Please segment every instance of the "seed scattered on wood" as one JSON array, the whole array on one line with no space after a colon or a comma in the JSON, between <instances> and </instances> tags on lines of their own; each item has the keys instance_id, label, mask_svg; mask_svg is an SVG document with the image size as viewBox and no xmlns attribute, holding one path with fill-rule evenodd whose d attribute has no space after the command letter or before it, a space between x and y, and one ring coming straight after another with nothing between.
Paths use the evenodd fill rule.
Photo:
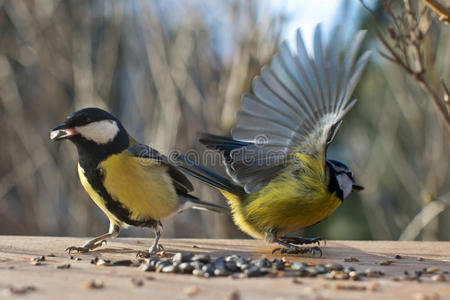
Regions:
<instances>
[{"instance_id":1,"label":"seed scattered on wood","mask_svg":"<svg viewBox=\"0 0 450 300\"><path fill-rule=\"evenodd\" d=\"M203 254L183 253L177 253L168 258L153 257L139 260L142 271L190 274L199 277L207 278L215 276L228 276L233 279L240 279L250 277L259 277L263 276L270 277L319 277L325 279L348 280L356 281L365 277L378 278L385 274L381 271L368 269L364 272L355 270L353 267L345 267L337 263L321 264L298 262L288 262L286 258L270 260L266 258L254 259L238 255L221 256L212 258L208 255ZM97 263L102 259L96 258L92 263Z\"/></svg>"},{"instance_id":2,"label":"seed scattered on wood","mask_svg":"<svg viewBox=\"0 0 450 300\"><path fill-rule=\"evenodd\" d=\"M69 264L63 264L61 265L57 265L56 268L59 269L68 269L72 266Z\"/></svg>"},{"instance_id":3,"label":"seed scattered on wood","mask_svg":"<svg viewBox=\"0 0 450 300\"><path fill-rule=\"evenodd\" d=\"M168 257L169 256L167 252L163 250L163 251L158 252L158 256L162 257L163 258Z\"/></svg>"},{"instance_id":4,"label":"seed scattered on wood","mask_svg":"<svg viewBox=\"0 0 450 300\"><path fill-rule=\"evenodd\" d=\"M131 278L131 282L134 286L139 287L143 286L144 283L142 279L136 278Z\"/></svg>"},{"instance_id":5,"label":"seed scattered on wood","mask_svg":"<svg viewBox=\"0 0 450 300\"><path fill-rule=\"evenodd\" d=\"M396 259L400 259L404 258L400 255L398 254L393 257Z\"/></svg>"},{"instance_id":6,"label":"seed scattered on wood","mask_svg":"<svg viewBox=\"0 0 450 300\"><path fill-rule=\"evenodd\" d=\"M437 274L439 275L434 275L430 278L434 281L442 282L447 280L446 279L444 275L443 275Z\"/></svg>"},{"instance_id":7,"label":"seed scattered on wood","mask_svg":"<svg viewBox=\"0 0 450 300\"><path fill-rule=\"evenodd\" d=\"M142 241L138 240L136 240L136 244L142 244Z\"/></svg>"},{"instance_id":8,"label":"seed scattered on wood","mask_svg":"<svg viewBox=\"0 0 450 300\"><path fill-rule=\"evenodd\" d=\"M349 279L355 281L360 280L361 277L359 273L355 271L351 271L348 275L349 275Z\"/></svg>"},{"instance_id":9,"label":"seed scattered on wood","mask_svg":"<svg viewBox=\"0 0 450 300\"><path fill-rule=\"evenodd\" d=\"M424 260L423 257L417 257L417 261L423 261Z\"/></svg>"},{"instance_id":10,"label":"seed scattered on wood","mask_svg":"<svg viewBox=\"0 0 450 300\"><path fill-rule=\"evenodd\" d=\"M51 253L46 256L48 257L56 257L56 255L52 253Z\"/></svg>"},{"instance_id":11,"label":"seed scattered on wood","mask_svg":"<svg viewBox=\"0 0 450 300\"><path fill-rule=\"evenodd\" d=\"M211 259L209 255L201 254L197 254L192 257L192 261L198 261L204 263L208 263L212 260Z\"/></svg>"},{"instance_id":12,"label":"seed scattered on wood","mask_svg":"<svg viewBox=\"0 0 450 300\"><path fill-rule=\"evenodd\" d=\"M359 262L359 259L356 257L346 257L348 258L344 258L343 261L346 262Z\"/></svg>"},{"instance_id":13,"label":"seed scattered on wood","mask_svg":"<svg viewBox=\"0 0 450 300\"><path fill-rule=\"evenodd\" d=\"M335 289L340 290L344 290L359 291L363 291L367 289L367 287L362 285L350 285L340 284L336 284L334 287Z\"/></svg>"},{"instance_id":14,"label":"seed scattered on wood","mask_svg":"<svg viewBox=\"0 0 450 300\"><path fill-rule=\"evenodd\" d=\"M384 272L377 270L371 270L370 268L365 271L366 276L370 278L378 278L384 275Z\"/></svg>"},{"instance_id":15,"label":"seed scattered on wood","mask_svg":"<svg viewBox=\"0 0 450 300\"><path fill-rule=\"evenodd\" d=\"M198 248L198 246L196 245L192 245L192 248Z\"/></svg>"},{"instance_id":16,"label":"seed scattered on wood","mask_svg":"<svg viewBox=\"0 0 450 300\"><path fill-rule=\"evenodd\" d=\"M192 260L193 256L193 254L191 253L179 253L181 252L177 253L172 257L172 261L181 263L184 262L188 262Z\"/></svg>"},{"instance_id":17,"label":"seed scattered on wood","mask_svg":"<svg viewBox=\"0 0 450 300\"><path fill-rule=\"evenodd\" d=\"M41 265L44 260L45 262L45 256L39 256L37 257L31 258L31 260L30 260L32 265Z\"/></svg>"},{"instance_id":18,"label":"seed scattered on wood","mask_svg":"<svg viewBox=\"0 0 450 300\"><path fill-rule=\"evenodd\" d=\"M391 265L391 264L396 262L393 260L385 260L380 262L377 264L385 266L387 265Z\"/></svg>"},{"instance_id":19,"label":"seed scattered on wood","mask_svg":"<svg viewBox=\"0 0 450 300\"><path fill-rule=\"evenodd\" d=\"M416 281L414 280L420 281L420 276L415 275L411 275L407 274L409 275L405 275L401 277L402 280L409 281Z\"/></svg>"},{"instance_id":20,"label":"seed scattered on wood","mask_svg":"<svg viewBox=\"0 0 450 300\"><path fill-rule=\"evenodd\" d=\"M233 291L226 296L226 300L238 300L242 297L240 297L240 292L237 290L235 290Z\"/></svg>"},{"instance_id":21,"label":"seed scattered on wood","mask_svg":"<svg viewBox=\"0 0 450 300\"><path fill-rule=\"evenodd\" d=\"M168 266L164 266L161 270L161 272L166 273L175 273L177 270L176 266L172 265L166 265Z\"/></svg>"},{"instance_id":22,"label":"seed scattered on wood","mask_svg":"<svg viewBox=\"0 0 450 300\"><path fill-rule=\"evenodd\" d=\"M431 267L430 268L426 268L425 271L426 274L433 274L441 270L439 269L441 268Z\"/></svg>"},{"instance_id":23,"label":"seed scattered on wood","mask_svg":"<svg viewBox=\"0 0 450 300\"><path fill-rule=\"evenodd\" d=\"M38 256L31 259L31 261L42 261L40 262L45 261L45 256L41 255L43 256Z\"/></svg>"},{"instance_id":24,"label":"seed scattered on wood","mask_svg":"<svg viewBox=\"0 0 450 300\"><path fill-rule=\"evenodd\" d=\"M101 266L111 266L111 261L106 259L99 258L96 263L96 265Z\"/></svg>"},{"instance_id":25,"label":"seed scattered on wood","mask_svg":"<svg viewBox=\"0 0 450 300\"><path fill-rule=\"evenodd\" d=\"M186 294L186 295L191 297L198 294L200 291L200 289L196 286L188 286L183 289L184 294Z\"/></svg>"},{"instance_id":26,"label":"seed scattered on wood","mask_svg":"<svg viewBox=\"0 0 450 300\"><path fill-rule=\"evenodd\" d=\"M117 260L119 261L115 261L111 263L111 266L135 266L136 264L131 260Z\"/></svg>"},{"instance_id":27,"label":"seed scattered on wood","mask_svg":"<svg viewBox=\"0 0 450 300\"><path fill-rule=\"evenodd\" d=\"M86 287L84 288L89 289L101 289L105 288L104 282L100 280L92 280L84 286Z\"/></svg>"},{"instance_id":28,"label":"seed scattered on wood","mask_svg":"<svg viewBox=\"0 0 450 300\"><path fill-rule=\"evenodd\" d=\"M79 257L78 258L77 256L76 261L81 261L83 259Z\"/></svg>"},{"instance_id":29,"label":"seed scattered on wood","mask_svg":"<svg viewBox=\"0 0 450 300\"><path fill-rule=\"evenodd\" d=\"M326 264L325 267L330 270L340 271L344 270L344 268L341 264L335 263L328 263L330 264Z\"/></svg>"},{"instance_id":30,"label":"seed scattered on wood","mask_svg":"<svg viewBox=\"0 0 450 300\"><path fill-rule=\"evenodd\" d=\"M32 285L24 286L20 286L8 285L4 291L5 296L14 295L23 295L32 292L36 291L37 289L36 287Z\"/></svg>"}]
</instances>

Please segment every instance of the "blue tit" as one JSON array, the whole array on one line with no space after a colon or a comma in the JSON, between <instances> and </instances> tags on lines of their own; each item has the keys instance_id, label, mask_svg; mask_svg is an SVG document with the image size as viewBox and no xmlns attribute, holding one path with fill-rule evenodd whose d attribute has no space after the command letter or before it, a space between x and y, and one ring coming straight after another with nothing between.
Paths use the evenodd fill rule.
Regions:
<instances>
[{"instance_id":1,"label":"blue tit","mask_svg":"<svg viewBox=\"0 0 450 300\"><path fill-rule=\"evenodd\" d=\"M85 252L99 247L108 239L116 237L120 232L122 228L129 226L148 227L155 230L155 239L148 253L153 254L160 249L158 244L162 229L161 219L180 211L190 208L195 208L211 210L217 212L227 212L226 208L210 203L204 202L189 194L193 190L193 186L183 173L162 154L148 146L139 143L129 135L119 120L109 113L98 108L86 108L76 112L63 123L52 130L50 136L53 141L66 139L71 141L76 147L78 151L78 172L81 183L91 198L106 215L110 222L109 232L88 241L80 247L73 246L66 249L70 252L74 250Z\"/></svg>"},{"instance_id":2,"label":"blue tit","mask_svg":"<svg viewBox=\"0 0 450 300\"><path fill-rule=\"evenodd\" d=\"M355 181L353 174L345 164L326 158L327 147L332 142L343 119L356 102L350 98L369 59L370 53L366 52L359 56L358 51L365 35L364 31L357 32L349 45L344 45L341 30L333 31L329 44L323 45L321 26L315 28L312 54L308 53L300 29L297 33L296 54L292 53L286 43L281 44L280 52L273 57L270 66L263 67L260 75L255 77L252 83L253 93L242 95L242 108L237 114L237 120L230 137L202 134L199 141L208 147L221 152L226 171L232 180L221 177L204 167L180 155L184 171L220 190L227 199L230 206L235 224L243 231L253 237L283 245L275 251L294 253L322 253L319 247L298 247L303 244L319 243L321 238L285 237L287 233L316 224L330 215L352 191L363 189Z\"/></svg>"}]
</instances>

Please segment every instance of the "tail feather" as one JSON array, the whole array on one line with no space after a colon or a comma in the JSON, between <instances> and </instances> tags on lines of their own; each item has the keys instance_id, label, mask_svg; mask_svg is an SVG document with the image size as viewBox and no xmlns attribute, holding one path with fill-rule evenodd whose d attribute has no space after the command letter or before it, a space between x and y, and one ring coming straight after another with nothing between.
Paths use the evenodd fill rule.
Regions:
<instances>
[{"instance_id":1,"label":"tail feather","mask_svg":"<svg viewBox=\"0 0 450 300\"><path fill-rule=\"evenodd\" d=\"M251 143L239 141L234 139L230 137L219 136L211 134L205 133L201 133L199 139L200 142L208 147L208 148L221 151L226 158L232 150L240 148L251 145Z\"/></svg>"},{"instance_id":2,"label":"tail feather","mask_svg":"<svg viewBox=\"0 0 450 300\"><path fill-rule=\"evenodd\" d=\"M218 213L229 214L230 210L227 208L220 205L204 201L203 201L192 195L186 194L181 194L183 195L179 195L179 206L177 210L178 212L182 212L188 209L193 209L206 210L216 212Z\"/></svg>"},{"instance_id":3,"label":"tail feather","mask_svg":"<svg viewBox=\"0 0 450 300\"><path fill-rule=\"evenodd\" d=\"M211 203L197 199L192 199L192 198L188 201L192 203L192 207L193 209L206 210L213 211L218 213L229 214L230 212L231 211L227 208L213 203Z\"/></svg>"},{"instance_id":4,"label":"tail feather","mask_svg":"<svg viewBox=\"0 0 450 300\"><path fill-rule=\"evenodd\" d=\"M229 180L196 163L185 157L179 154L176 154L175 158L187 164L191 167L195 168L197 170L193 170L187 167L183 166L178 166L182 171L198 179L203 182L208 184L214 187L228 192L234 194L239 194L242 192L242 188L234 184Z\"/></svg>"}]
</instances>

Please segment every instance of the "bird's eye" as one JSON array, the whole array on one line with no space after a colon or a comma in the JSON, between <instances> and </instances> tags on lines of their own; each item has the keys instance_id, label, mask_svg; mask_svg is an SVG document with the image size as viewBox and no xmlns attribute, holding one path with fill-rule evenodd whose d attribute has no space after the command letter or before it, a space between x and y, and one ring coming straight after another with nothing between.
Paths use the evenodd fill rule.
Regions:
<instances>
[{"instance_id":1,"label":"bird's eye","mask_svg":"<svg viewBox=\"0 0 450 300\"><path fill-rule=\"evenodd\" d=\"M80 121L81 123L86 124L92 122L92 121L91 117L84 115L85 116L81 116Z\"/></svg>"},{"instance_id":2,"label":"bird's eye","mask_svg":"<svg viewBox=\"0 0 450 300\"><path fill-rule=\"evenodd\" d=\"M347 171L349 172L346 172L347 176L351 179L354 180L354 176L352 172L351 171Z\"/></svg>"}]
</instances>

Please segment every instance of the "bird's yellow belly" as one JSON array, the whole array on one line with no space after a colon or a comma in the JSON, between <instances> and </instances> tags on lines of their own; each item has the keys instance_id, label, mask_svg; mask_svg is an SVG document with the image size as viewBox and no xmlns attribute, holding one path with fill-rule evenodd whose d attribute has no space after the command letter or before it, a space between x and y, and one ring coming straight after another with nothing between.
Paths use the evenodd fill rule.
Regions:
<instances>
[{"instance_id":1,"label":"bird's yellow belly","mask_svg":"<svg viewBox=\"0 0 450 300\"><path fill-rule=\"evenodd\" d=\"M78 164L78 172L81 184L87 192L90 197L99 208L105 213L109 220L110 220L114 223L118 224L122 224L124 222L120 220L113 214L107 209L105 200L99 195L89 182L86 177L84 173L84 170Z\"/></svg>"},{"instance_id":2,"label":"bird's yellow belly","mask_svg":"<svg viewBox=\"0 0 450 300\"><path fill-rule=\"evenodd\" d=\"M128 223L152 220L159 220L175 212L178 205L178 196L176 192L171 179L165 167L157 165L150 165L141 161L137 158L127 155L119 154L121 155L113 155L108 158L99 165L103 175L103 185L107 192L111 197L116 205L120 205L122 209L126 211L129 222L117 216L110 208L103 197L102 197L94 190L85 177L81 168L79 166L79 173L82 184L92 199L111 220L120 221L119 223Z\"/></svg>"},{"instance_id":3,"label":"bird's yellow belly","mask_svg":"<svg viewBox=\"0 0 450 300\"><path fill-rule=\"evenodd\" d=\"M262 197L253 201L248 205L241 209L245 210L242 215L247 217L241 219L241 222L246 222L247 224L241 227L251 235L254 236L256 231L259 238L263 237L266 232L273 232L279 234L285 234L294 230L314 225L327 217L340 205L341 201L333 194L327 193L320 197L291 197L288 195L284 196L282 191L279 195L272 195L271 200L268 201Z\"/></svg>"},{"instance_id":4,"label":"bird's yellow belly","mask_svg":"<svg viewBox=\"0 0 450 300\"><path fill-rule=\"evenodd\" d=\"M241 230L256 238L265 238L268 233L278 235L285 234L291 231L316 224L327 217L341 204L341 200L333 193L331 194L328 190L324 174L320 173L318 175L311 172L301 177L292 176L292 171L288 170L261 190L255 193L244 195L242 199L235 195L222 191L227 198L232 209L234 221ZM320 170L320 168L316 168L313 170Z\"/></svg>"}]
</instances>

